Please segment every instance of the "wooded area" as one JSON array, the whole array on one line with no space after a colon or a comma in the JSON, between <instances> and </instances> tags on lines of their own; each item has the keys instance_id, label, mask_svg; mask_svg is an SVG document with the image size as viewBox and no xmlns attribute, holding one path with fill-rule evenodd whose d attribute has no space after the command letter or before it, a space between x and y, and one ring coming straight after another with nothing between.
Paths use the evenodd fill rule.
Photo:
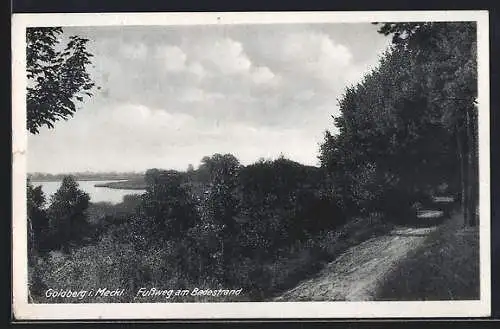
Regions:
<instances>
[{"instance_id":1,"label":"wooded area","mask_svg":"<svg viewBox=\"0 0 500 329\"><path fill-rule=\"evenodd\" d=\"M327 257L323 243L334 244L340 240L320 239L359 218L380 218L383 223L409 224L416 220L416 211L435 196L452 195L460 201L464 216L464 225L478 225L478 177L477 49L475 24L463 22L441 23L381 23L379 32L392 37L393 44L380 59L379 65L358 83L347 87L339 101L340 115L333 117L333 123L339 132L327 130L319 151L320 167L306 166L283 157L242 165L232 154L216 154L202 158L200 167L185 172L157 169L148 170L145 175L146 191L140 198L129 198L116 207L126 211L105 213L104 205L89 218L89 208L98 209L71 176L64 178L61 188L50 200L46 200L41 189L28 183L28 217L30 232L30 291L34 301L43 302L43 290L51 286L100 286L137 288L158 286L243 288L247 299L262 300L282 291L303 276L306 267L313 267ZM28 91L28 98L36 104L28 107L29 132L36 133L42 124L52 127L53 120L70 115L73 107L66 102L80 91L92 88L83 71L73 75L76 86L57 96L52 87L42 84ZM28 49L29 55L49 54L54 32L42 30L28 34L33 43ZM72 39L78 55L76 59L43 55L38 60L55 61L62 68L72 60L85 65L84 40ZM133 302L133 296L126 295L120 302ZM33 64L32 72L38 73L41 67ZM48 104L43 95L50 95Z\"/></svg>"}]
</instances>

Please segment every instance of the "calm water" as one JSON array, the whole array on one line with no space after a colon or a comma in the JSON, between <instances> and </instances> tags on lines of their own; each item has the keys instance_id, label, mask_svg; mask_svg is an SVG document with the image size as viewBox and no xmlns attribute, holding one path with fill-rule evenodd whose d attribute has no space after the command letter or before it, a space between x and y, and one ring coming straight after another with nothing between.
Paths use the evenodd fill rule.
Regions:
<instances>
[{"instance_id":1,"label":"calm water","mask_svg":"<svg viewBox=\"0 0 500 329\"><path fill-rule=\"evenodd\" d=\"M114 182L118 180L111 180L107 181L78 181L79 188L83 190L90 195L90 202L109 202L115 204L122 202L123 196L133 194L141 194L145 192L144 190L134 190L112 189L105 187L96 187L93 185L100 183ZM50 196L54 194L57 191L61 184L61 181L48 181L40 182L34 181L31 183L35 186L41 185L48 202L50 200Z\"/></svg>"}]
</instances>

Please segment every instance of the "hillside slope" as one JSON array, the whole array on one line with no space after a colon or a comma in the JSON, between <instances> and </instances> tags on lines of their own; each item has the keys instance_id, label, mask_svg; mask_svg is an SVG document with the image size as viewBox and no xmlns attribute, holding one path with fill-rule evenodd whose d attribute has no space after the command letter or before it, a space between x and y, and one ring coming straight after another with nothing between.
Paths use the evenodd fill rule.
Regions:
<instances>
[{"instance_id":1,"label":"hillside slope","mask_svg":"<svg viewBox=\"0 0 500 329\"><path fill-rule=\"evenodd\" d=\"M373 300L377 290L384 279L405 257L409 252L421 247L428 236L438 228L436 226L421 228L412 228L396 227L389 234L373 238L351 248L334 261L329 264L314 278L305 281L278 297L273 301L366 301Z\"/></svg>"},{"instance_id":2,"label":"hillside slope","mask_svg":"<svg viewBox=\"0 0 500 329\"><path fill-rule=\"evenodd\" d=\"M388 233L371 239L350 248L334 261L330 263L315 277L304 281L274 299L274 301L362 301L385 300L438 300L479 299L479 236L477 227L463 227L461 213L455 213L439 225L424 227L396 227Z\"/></svg>"}]
</instances>

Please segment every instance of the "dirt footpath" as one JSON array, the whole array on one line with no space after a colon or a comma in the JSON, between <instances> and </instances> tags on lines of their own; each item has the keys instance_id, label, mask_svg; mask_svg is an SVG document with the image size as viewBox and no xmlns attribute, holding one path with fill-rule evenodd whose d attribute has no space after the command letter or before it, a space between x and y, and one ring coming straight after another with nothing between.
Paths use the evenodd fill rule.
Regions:
<instances>
[{"instance_id":1,"label":"dirt footpath","mask_svg":"<svg viewBox=\"0 0 500 329\"><path fill-rule=\"evenodd\" d=\"M345 301L368 301L373 299L379 284L383 283L383 278L411 251L419 247L428 235L438 227L434 226L427 228L395 228L389 234L373 238L349 249L337 259L326 266L316 277L304 281L294 288L277 297L272 301L330 301L334 300Z\"/></svg>"}]
</instances>

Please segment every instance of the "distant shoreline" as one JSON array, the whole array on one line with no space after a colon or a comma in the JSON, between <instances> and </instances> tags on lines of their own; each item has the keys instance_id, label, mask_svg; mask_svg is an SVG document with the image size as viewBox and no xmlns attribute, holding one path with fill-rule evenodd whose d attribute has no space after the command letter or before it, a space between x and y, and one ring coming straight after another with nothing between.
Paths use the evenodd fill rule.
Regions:
<instances>
[{"instance_id":1,"label":"distant shoreline","mask_svg":"<svg viewBox=\"0 0 500 329\"><path fill-rule=\"evenodd\" d=\"M112 189L121 190L146 190L146 184L144 179L102 179L104 178L98 179L91 179L85 178L87 179L76 179L76 181L101 181L104 183L97 183L92 186L97 187L104 187ZM55 180L55 179L48 180L32 180L31 182L36 184L37 183L55 182L60 183L62 179Z\"/></svg>"},{"instance_id":2,"label":"distant shoreline","mask_svg":"<svg viewBox=\"0 0 500 329\"><path fill-rule=\"evenodd\" d=\"M131 179L126 178L106 178L100 177L98 178L76 178L76 181L123 181L127 181ZM33 182L60 182L64 179L63 178L59 178L43 179L36 179L28 178Z\"/></svg>"},{"instance_id":3,"label":"distant shoreline","mask_svg":"<svg viewBox=\"0 0 500 329\"><path fill-rule=\"evenodd\" d=\"M145 190L146 188L146 184L144 180L145 179L136 179L134 180L124 180L112 182L94 184L95 187L104 187L112 189L131 190Z\"/></svg>"}]
</instances>

